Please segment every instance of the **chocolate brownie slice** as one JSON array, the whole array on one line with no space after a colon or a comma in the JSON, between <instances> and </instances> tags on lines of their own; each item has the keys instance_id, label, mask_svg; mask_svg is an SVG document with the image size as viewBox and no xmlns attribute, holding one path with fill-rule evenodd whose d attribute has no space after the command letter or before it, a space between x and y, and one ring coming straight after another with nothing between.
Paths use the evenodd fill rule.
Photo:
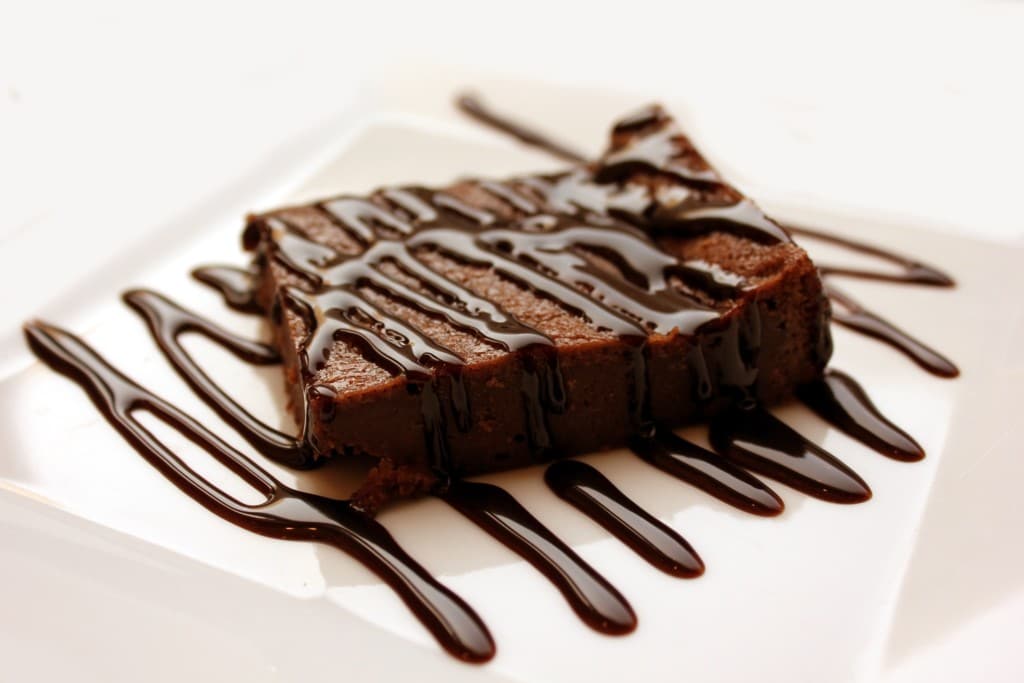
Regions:
<instances>
[{"instance_id":1,"label":"chocolate brownie slice","mask_svg":"<svg viewBox=\"0 0 1024 683\"><path fill-rule=\"evenodd\" d=\"M553 458L624 445L659 424L676 425L711 416L737 403L771 403L789 396L796 386L818 377L829 357L828 307L815 266L781 228L720 177L660 107L652 107L616 125L608 152L596 162L557 174L517 177L500 181L469 179L438 190L415 187L384 188L364 197L339 197L251 216L243 237L259 271L259 299L273 320L295 414L318 455L366 453L381 461L355 499L370 510L390 497L422 491L446 478L517 467Z\"/></svg>"}]
</instances>

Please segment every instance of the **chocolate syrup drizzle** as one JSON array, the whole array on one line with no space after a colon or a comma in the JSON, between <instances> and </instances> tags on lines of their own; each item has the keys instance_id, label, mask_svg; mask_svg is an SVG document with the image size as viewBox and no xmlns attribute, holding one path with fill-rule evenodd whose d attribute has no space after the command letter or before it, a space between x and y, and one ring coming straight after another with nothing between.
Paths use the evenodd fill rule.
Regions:
<instances>
[{"instance_id":1,"label":"chocolate syrup drizzle","mask_svg":"<svg viewBox=\"0 0 1024 683\"><path fill-rule=\"evenodd\" d=\"M537 147L554 155L563 160L575 163L585 163L587 160L585 156L565 145L536 131L526 127L515 121L494 112L483 104L476 96L465 94L457 97L456 104L463 112L484 124L515 137L527 145Z\"/></svg>"},{"instance_id":2,"label":"chocolate syrup drizzle","mask_svg":"<svg viewBox=\"0 0 1024 683\"><path fill-rule=\"evenodd\" d=\"M694 578L704 573L704 564L696 552L682 536L647 512L626 496L595 468L575 460L563 460L554 463L545 470L545 481L555 493L601 525L655 567L671 575L683 578Z\"/></svg>"},{"instance_id":3,"label":"chocolate syrup drizzle","mask_svg":"<svg viewBox=\"0 0 1024 683\"><path fill-rule=\"evenodd\" d=\"M555 585L581 619L595 630L614 635L627 634L636 628L636 617L631 606L614 587L516 501L509 493L494 485L479 482L457 481L449 486L442 499L488 533L532 564Z\"/></svg>"},{"instance_id":4,"label":"chocolate syrup drizzle","mask_svg":"<svg viewBox=\"0 0 1024 683\"><path fill-rule=\"evenodd\" d=\"M895 348L907 356L929 373L942 377L953 378L959 376L959 369L949 359L893 324L869 310L851 297L830 284L826 284L826 290L830 299L834 304L832 318L837 323L883 342Z\"/></svg>"},{"instance_id":5,"label":"chocolate syrup drizzle","mask_svg":"<svg viewBox=\"0 0 1024 683\"><path fill-rule=\"evenodd\" d=\"M784 504L780 497L760 480L738 465L679 436L669 429L652 426L648 432L638 432L631 445L633 452L651 465L702 490L736 508L759 516L776 516L784 510ZM210 334L215 341L231 334L212 323L202 319L153 292L138 290L126 294L125 299L146 318L157 343L172 364L194 388L202 386L202 372L192 363L185 365L178 357L183 351L176 339L181 327ZM879 414L864 391L849 378L844 376L851 389L832 401L840 404L831 408L827 399L819 398L815 407L824 417L874 449L878 443L900 444L893 431L898 429ZM827 485L809 488L807 472L790 473L777 467L770 476L810 495L830 500ZM830 383L838 373L828 373L822 381L804 387L806 399L833 393ZM849 470L843 465L837 475L827 473L832 461L827 459L816 463L822 476L846 476ZM233 425L253 444L259 446L244 430L245 424L229 417ZM200 387L196 389L205 400L210 400ZM273 452L264 450L266 456L277 459ZM230 402L228 409L243 410ZM476 500L484 498L479 488Z\"/></svg>"},{"instance_id":6,"label":"chocolate syrup drizzle","mask_svg":"<svg viewBox=\"0 0 1024 683\"><path fill-rule=\"evenodd\" d=\"M359 246L355 253L326 245L322 234L311 235L284 210L252 218L244 242L306 284L284 288L285 305L302 316L309 334L299 349L303 385L321 397L333 394L331 380L320 374L340 339L376 365L400 377L421 400L425 444L431 466L443 478L455 470L448 443L451 429L467 430L473 421L461 375L465 360L412 324L384 310L370 292L433 317L526 360L521 390L528 427L527 441L536 460L549 459L552 442L546 426L549 415L564 411L565 394L552 339L425 263L422 256L429 252L491 271L609 332L630 348L632 395L629 402L634 433L652 433L647 362L648 335L689 334L722 315L708 300L744 298L744 278L699 261L679 261L658 247L646 228L696 234L710 230L731 231L767 244L790 241L789 236L748 200L721 183L699 155L689 154L682 134L659 109L618 125L616 136L640 127L645 131L604 160L596 172L582 168L560 174L496 181L465 181L459 188L503 205L503 212L469 205L452 193L417 187L390 188L365 198L337 197L307 208ZM702 381L700 401L727 394L752 405L757 384L756 351L760 343L760 322L755 305L724 322L718 340L695 351L692 363ZM675 194L637 184L604 182L639 166L678 177ZM396 266L404 278L382 267ZM307 405L306 416L317 413Z\"/></svg>"},{"instance_id":7,"label":"chocolate syrup drizzle","mask_svg":"<svg viewBox=\"0 0 1024 683\"><path fill-rule=\"evenodd\" d=\"M708 437L716 452L740 466L773 478L809 495L836 503L861 503L871 498L870 488L858 475L831 454L808 440L763 409L734 410L712 420Z\"/></svg>"},{"instance_id":8,"label":"chocolate syrup drizzle","mask_svg":"<svg viewBox=\"0 0 1024 683\"><path fill-rule=\"evenodd\" d=\"M897 283L916 284L943 287L955 287L955 282L951 276L932 266L880 247L807 227L788 223L783 226L791 233L804 236L838 245L848 250L872 256L889 262L900 267L900 272L894 273L824 264L817 264L820 272L824 275L837 275Z\"/></svg>"},{"instance_id":9,"label":"chocolate syrup drizzle","mask_svg":"<svg viewBox=\"0 0 1024 683\"><path fill-rule=\"evenodd\" d=\"M258 303L254 283L254 274L251 270L225 265L212 265L195 268L192 272L193 277L220 292L226 304L231 308L244 313L258 314L264 312Z\"/></svg>"},{"instance_id":10,"label":"chocolate syrup drizzle","mask_svg":"<svg viewBox=\"0 0 1024 683\"><path fill-rule=\"evenodd\" d=\"M900 351L928 372L940 377L952 378L960 375L957 366L945 356L865 307L830 283L826 283L825 289L833 305L832 319L843 326L881 341ZM842 276L896 283L944 287L956 286L953 278L935 267L886 249L807 227L787 224L786 228L791 232L831 243L852 251L869 255L889 262L899 267L899 272L893 273L874 270L818 264L822 276Z\"/></svg>"},{"instance_id":11,"label":"chocolate syrup drizzle","mask_svg":"<svg viewBox=\"0 0 1024 683\"><path fill-rule=\"evenodd\" d=\"M657 468L702 490L738 509L760 516L776 516L784 510L784 504L781 498L765 484L745 470L720 456L677 435L669 429L658 429L652 437L635 439L631 448L640 458Z\"/></svg>"},{"instance_id":12,"label":"chocolate syrup drizzle","mask_svg":"<svg viewBox=\"0 0 1024 683\"><path fill-rule=\"evenodd\" d=\"M801 401L828 422L865 445L886 456L901 461L916 461L925 458L925 453L921 446L909 435L882 415L874 405L862 387L851 377L840 371L833 369L826 372L822 380L798 388L797 394Z\"/></svg>"},{"instance_id":13,"label":"chocolate syrup drizzle","mask_svg":"<svg viewBox=\"0 0 1024 683\"><path fill-rule=\"evenodd\" d=\"M719 316L706 299L742 297L743 279L700 263L680 263L658 250L642 229L729 230L769 243L790 240L785 232L721 182L701 160L665 155L679 131L665 133L661 111L651 108L618 125L616 133L653 129L645 144L606 160L603 173L614 175L639 165L679 177L710 202L666 201L639 188L602 186L586 169L551 176L477 182L474 187L507 204L520 221L515 229L504 229L497 214L465 204L455 196L414 187L380 191L368 200L338 197L318 208L362 247L358 254L345 254L317 242L280 216L266 216L256 228L271 231L275 258L306 285L289 289L283 303L304 314L310 333L301 358L306 375L313 378L337 339L352 343L368 358L406 377L423 399L426 441L438 470L447 467L447 429L469 429L471 412L459 374L465 360L373 303L365 291L371 289L525 358L523 394L533 450L548 458L547 415L564 410L566 397L552 341L491 302L427 267L417 256L425 250L490 268L621 337L632 349L634 452L647 462L752 515L778 515L783 501L747 469L757 471L811 495L843 504L868 500L871 490L851 469L754 404L752 389L758 378L746 359L759 343L759 319L734 319L717 334L716 350L702 349L690 360L703 401L718 390L742 407L714 421L709 436L718 456L654 423L649 413L646 342L649 332L692 331ZM485 661L494 655L494 642L476 614L400 549L384 528L349 503L289 489L182 411L125 377L75 336L42 322L24 326L30 348L47 364L81 384L110 423L149 461L185 493L224 519L266 536L332 544L368 566L393 588L447 651L467 661ZM449 504L539 569L562 593L582 619L598 631L616 635L634 630L637 617L619 592L502 489L488 484L454 481L440 495ZM316 463L317 444L287 435L260 422L212 382L181 345L178 337L190 331L207 337L247 363L268 364L280 361L273 348L238 336L150 290L132 290L124 298L144 319L163 354L196 393L263 455L297 467ZM554 492L603 526L657 568L674 576L691 577L703 573L703 561L682 537L635 504L593 467L566 459L549 466L545 479ZM916 442L880 414L865 393L850 377L834 370L800 391L800 398L824 418L869 447L901 461L924 457ZM135 410L145 410L189 438L267 498L257 505L242 504L205 481L133 417ZM248 313L258 311L251 272L220 266L195 269L194 277L220 291L229 306ZM458 104L479 120L573 161L582 160L576 153L489 111L470 97ZM883 279L939 285L941 273L919 263L892 257L908 275ZM851 242L853 248L886 258L887 251ZM834 268L829 273L873 277L871 273ZM330 396L331 386L313 382L312 392ZM406 278L387 275L382 264L396 265ZM597 267L595 253L614 267Z\"/></svg>"},{"instance_id":14,"label":"chocolate syrup drizzle","mask_svg":"<svg viewBox=\"0 0 1024 683\"><path fill-rule=\"evenodd\" d=\"M293 437L270 427L249 413L206 375L181 344L179 337L188 332L198 333L229 351L241 360L258 365L277 364L281 358L273 347L243 338L188 310L151 290L138 289L126 292L122 299L144 318L158 346L178 373L198 395L255 448L266 457L291 467L304 469L314 465L311 450L302 438ZM232 294L225 292L225 299Z\"/></svg>"},{"instance_id":15,"label":"chocolate syrup drizzle","mask_svg":"<svg viewBox=\"0 0 1024 683\"><path fill-rule=\"evenodd\" d=\"M952 277L935 267L876 245L801 225L783 224L788 233L810 237L884 260L899 267L900 271L896 273L858 268L818 264L822 276L844 276L897 283L947 287L956 285ZM939 353L838 291L833 287L827 287L829 298L848 312L833 313L833 320L851 329L878 339L902 352L927 371L941 377L956 377L960 372L953 363ZM456 105L475 120L507 133L525 143L571 161L586 163L584 157L564 157L564 146L539 132L492 111L473 95L462 95L456 99ZM644 147L647 153L618 159L619 162L643 162L664 172L673 172L667 153L669 139L658 135L657 144ZM659 107L648 107L618 124L615 132L642 129L663 116ZM687 175L684 170L681 177L700 181L700 175Z\"/></svg>"},{"instance_id":16,"label":"chocolate syrup drizzle","mask_svg":"<svg viewBox=\"0 0 1024 683\"><path fill-rule=\"evenodd\" d=\"M483 662L494 656L495 645L484 623L464 601L440 583L402 550L383 526L342 500L331 499L289 488L184 412L123 375L73 334L39 321L25 325L26 338L35 354L54 369L74 380L86 391L105 418L148 461L182 491L215 514L254 533L285 540L313 541L333 546L366 565L393 589L446 650L464 661ZM133 415L138 411L146 411L194 442L266 498L258 504L244 504L212 485L164 445Z\"/></svg>"}]
</instances>

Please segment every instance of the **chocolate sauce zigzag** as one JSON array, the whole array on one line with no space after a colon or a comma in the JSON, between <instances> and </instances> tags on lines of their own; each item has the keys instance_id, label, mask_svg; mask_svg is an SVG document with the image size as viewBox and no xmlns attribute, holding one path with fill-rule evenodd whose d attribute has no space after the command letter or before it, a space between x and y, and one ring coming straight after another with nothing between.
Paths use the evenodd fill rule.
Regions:
<instances>
[{"instance_id":1,"label":"chocolate sauce zigzag","mask_svg":"<svg viewBox=\"0 0 1024 683\"><path fill-rule=\"evenodd\" d=\"M876 280L895 283L914 284L942 287L955 287L955 280L948 274L935 267L887 249L858 240L829 233L818 229L786 223L785 228L792 234L805 236L831 243L849 250L878 258L898 266L900 271L895 273L844 266L836 266L818 263L819 271L824 275L834 275Z\"/></svg>"},{"instance_id":2,"label":"chocolate sauce zigzag","mask_svg":"<svg viewBox=\"0 0 1024 683\"><path fill-rule=\"evenodd\" d=\"M910 462L921 460L926 456L924 450L912 437L881 414L862 387L850 376L833 368L826 372L822 380L799 388L797 394L802 402L831 424L866 446L890 458Z\"/></svg>"},{"instance_id":3,"label":"chocolate sauce zigzag","mask_svg":"<svg viewBox=\"0 0 1024 683\"><path fill-rule=\"evenodd\" d=\"M545 481L555 493L606 529L651 564L667 574L683 578L694 578L704 573L704 565L697 553L687 541L670 527L663 523L626 496L595 468L576 460L562 460L549 465L545 472Z\"/></svg>"},{"instance_id":4,"label":"chocolate sauce zigzag","mask_svg":"<svg viewBox=\"0 0 1024 683\"><path fill-rule=\"evenodd\" d=\"M598 630L619 633L631 628L623 615L632 613L629 606L608 583L562 544L533 517L496 487L470 489L473 495L466 495L466 485L460 484L457 491L449 491L445 499L477 520L484 516L510 521L521 528L513 536L493 524L480 523L481 527L537 565L568 597L575 610ZM124 294L124 301L144 317L158 346L172 365L202 399L213 407L262 454L287 465L295 466L292 448L301 452L301 440L292 440L258 421L229 397L202 372L181 345L178 336L186 332L196 332L222 345L246 362L261 364L276 362L278 358L273 348L241 338L150 290L132 290ZM663 559L666 571L692 577L704 569L692 549L681 538L673 556ZM619 524L625 529L630 522L644 521L646 513L620 495L624 509L634 509L633 518ZM656 522L651 517L652 522L633 530L634 535L649 534ZM666 527L664 533L669 540L674 533ZM479 509L467 511L475 503Z\"/></svg>"},{"instance_id":5,"label":"chocolate sauce zigzag","mask_svg":"<svg viewBox=\"0 0 1024 683\"><path fill-rule=\"evenodd\" d=\"M75 336L40 322L25 326L30 347L44 361L81 384L93 396L104 415L138 451L188 495L226 519L255 532L279 538L322 541L336 546L368 565L394 587L446 649L467 661L482 661L493 655L493 644L481 621L456 597L434 582L424 599L424 582L433 582L415 562L399 550L384 529L345 502L289 489L178 409L122 375ZM628 633L637 623L631 607L613 587L503 490L489 484L457 482L442 495L444 500L537 567L564 595L581 618L595 629L612 634ZM579 462L563 461L550 467L545 477L556 492L619 537L649 562L674 575L689 577L703 573L703 563L686 541L622 494L598 472ZM755 477L663 429L636 442L635 451L651 463L755 514L777 514L782 508L781 500ZM148 290L131 290L124 299L147 319L162 351L204 400L224 395L181 349L178 334L194 330L225 346L244 362L263 364L277 361L272 348L240 337ZM772 429L756 428L764 445L787 457L805 457L793 445L796 439L816 456L810 467L800 464L788 471L785 465L746 463L799 489L835 502L857 502L871 493L850 470L767 415L755 410L741 412L748 419L768 421ZM134 410L147 410L187 436L267 497L267 502L253 506L239 503L200 478L132 417ZM729 457L738 459L733 441L751 428L731 419L725 440L712 431L712 441ZM229 421L244 437L247 424L236 417ZM257 441L253 443L270 457L274 449ZM381 566L382 557L393 563Z\"/></svg>"},{"instance_id":6,"label":"chocolate sauce zigzag","mask_svg":"<svg viewBox=\"0 0 1024 683\"><path fill-rule=\"evenodd\" d=\"M525 126L518 122L494 112L477 97L470 94L464 94L456 97L456 104L465 113L480 122L516 138L525 144L539 148L566 161L574 163L584 163L588 160L584 155L561 143L531 128Z\"/></svg>"},{"instance_id":7,"label":"chocolate sauce zigzag","mask_svg":"<svg viewBox=\"0 0 1024 683\"><path fill-rule=\"evenodd\" d=\"M595 630L612 635L621 635L634 631L637 622L632 607L613 586L524 508L509 493L494 485L478 482L459 481L453 483L443 495L442 499L474 523L532 564L556 586L579 617Z\"/></svg>"},{"instance_id":8,"label":"chocolate sauce zigzag","mask_svg":"<svg viewBox=\"0 0 1024 683\"><path fill-rule=\"evenodd\" d=\"M826 290L830 299L842 309L837 311L833 308L832 319L839 324L876 339L900 351L929 373L943 378L956 378L959 374L959 368L946 357L887 320L870 311L850 296L833 285L827 285Z\"/></svg>"},{"instance_id":9,"label":"chocolate sauce zigzag","mask_svg":"<svg viewBox=\"0 0 1024 683\"><path fill-rule=\"evenodd\" d=\"M24 325L27 341L35 354L55 370L69 377L85 390L108 422L151 464L183 492L215 514L249 531L278 539L319 542L335 547L365 565L389 585L444 648L456 657L471 662L485 662L496 653L493 639L482 621L464 601L440 583L401 549L384 527L346 502L290 489L187 414L125 376L74 335L46 323L34 322ZM259 504L242 503L212 485L164 445L153 433L134 417L135 411L149 412L208 453L266 498Z\"/></svg>"},{"instance_id":10,"label":"chocolate sauce zigzag","mask_svg":"<svg viewBox=\"0 0 1024 683\"><path fill-rule=\"evenodd\" d=\"M149 290L132 290L124 295L125 301L145 318L158 345L170 362L202 399L226 416L234 428L267 457L289 463L277 455L282 443L301 444L301 439L292 439L256 420L229 397L204 374L182 348L177 336L188 331L200 333L234 351L241 360L261 364L276 361L276 354L272 348L239 337L212 322ZM775 516L784 510L783 502L768 486L733 462L680 437L668 429L658 428L653 434L635 438L631 448L644 461L742 510L764 516ZM886 455L906 460L921 459L923 452L913 439L879 413L865 393L849 376L830 370L821 382L807 385L798 390L800 397L825 419L866 445Z\"/></svg>"},{"instance_id":11,"label":"chocolate sauce zigzag","mask_svg":"<svg viewBox=\"0 0 1024 683\"><path fill-rule=\"evenodd\" d=\"M194 278L219 292L229 307L240 312L252 314L259 314L264 312L256 300L254 282L254 274L251 270L225 265L212 265L194 268L192 272Z\"/></svg>"},{"instance_id":12,"label":"chocolate sauce zigzag","mask_svg":"<svg viewBox=\"0 0 1024 683\"><path fill-rule=\"evenodd\" d=\"M654 423L649 414L645 340L651 331L696 330L720 315L708 301L744 295L744 279L698 263L678 263L657 249L643 230L728 230L769 243L790 240L786 232L728 186L699 158L681 158L666 151L682 134L668 126L660 108L650 108L619 124L616 135L647 129L641 144L606 156L601 172L614 178L640 167L679 177L689 188L671 204L654 201L650 188L602 186L586 167L554 176L476 182L476 188L521 212L520 230L499 226L494 214L445 193L416 188L384 189L368 200L339 197L319 206L362 247L355 255L313 241L298 228L275 216L262 225L275 233L275 258L301 282L276 303L301 309L312 331L302 353L305 372L323 361L333 339L345 337L382 365L410 377L418 388L438 469L445 468L446 414L454 415L455 429L468 428L470 405L459 388L463 358L419 329L376 306L361 290L368 287L499 347L531 358L523 379L524 403L533 406L529 439L537 449L545 448L545 416L564 409L566 394L552 340L488 300L419 261L416 250L434 250L466 262L487 265L632 343L634 451L647 462L741 509L764 516L782 512L782 500L746 467L814 496L840 503L862 502L872 495L866 483L845 465L758 406L744 389L757 379L743 358L761 342L757 317L731 321L707 348L698 348L690 364L710 388L709 360L736 390L736 409L713 421L709 435L717 456ZM485 661L494 655L494 642L476 613L403 552L384 528L349 503L289 489L185 413L123 375L77 337L37 321L24 326L29 346L46 364L80 384L106 418L138 452L186 494L220 516L251 531L276 538L325 542L355 557L386 581L449 652L467 661ZM440 494L445 501L530 562L554 583L585 622L604 633L619 634L634 630L637 616L622 595L506 492L489 484L456 481ZM146 321L163 354L197 393L264 455L293 464L308 465L318 445L268 428L215 385L183 348L178 337L191 331L205 336L248 363L278 363L275 349L236 335L149 290L131 290L124 298ZM552 464L545 476L552 489L660 569L681 577L700 574L704 564L682 537L642 509L593 468L574 460ZM907 461L924 456L916 442L881 415L855 380L834 370L799 392L802 399L825 419L879 453ZM132 416L139 409L150 413L197 444L266 498L256 506L238 502L204 480ZM220 266L195 269L196 278L219 291L229 306L250 313L259 309L250 272ZM906 274L877 279L943 285L943 273L889 253ZM477 102L477 116L534 145L549 148L555 143L490 112ZM861 325L914 341L839 293L851 316L878 320ZM925 346L920 355L940 369L944 360ZM870 273L832 268L829 273L870 277ZM594 268L594 254L614 267ZM383 264L396 265L403 278L385 271ZM886 258L879 248L859 249ZM452 402L443 411L438 394ZM564 157L580 159L562 147Z\"/></svg>"},{"instance_id":13,"label":"chocolate sauce zigzag","mask_svg":"<svg viewBox=\"0 0 1024 683\"><path fill-rule=\"evenodd\" d=\"M659 429L648 438L637 438L632 445L633 452L643 460L662 471L712 495L733 507L760 516L775 516L784 512L783 500L763 482L739 466L727 459L677 435L669 429Z\"/></svg>"},{"instance_id":14,"label":"chocolate sauce zigzag","mask_svg":"<svg viewBox=\"0 0 1024 683\"><path fill-rule=\"evenodd\" d=\"M834 456L807 439L762 408L736 410L712 420L708 438L716 452L743 467L762 474L813 497L836 503L862 503L871 497L871 490L860 476Z\"/></svg>"},{"instance_id":15,"label":"chocolate sauce zigzag","mask_svg":"<svg viewBox=\"0 0 1024 683\"><path fill-rule=\"evenodd\" d=\"M255 448L268 458L291 467L304 469L315 465L310 449L302 436L292 437L263 423L242 407L209 377L198 365L180 342L179 337L187 332L197 333L216 343L246 362L262 365L280 363L280 358L275 348L260 343L247 340L184 308L152 290L137 289L126 292L123 296L124 301L144 318L155 342L178 373L204 402L212 408Z\"/></svg>"}]
</instances>

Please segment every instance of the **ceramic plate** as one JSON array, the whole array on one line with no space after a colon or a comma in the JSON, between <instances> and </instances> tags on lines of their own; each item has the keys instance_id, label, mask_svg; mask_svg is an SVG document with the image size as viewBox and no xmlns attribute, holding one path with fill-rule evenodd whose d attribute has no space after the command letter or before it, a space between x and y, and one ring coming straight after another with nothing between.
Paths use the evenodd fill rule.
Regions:
<instances>
[{"instance_id":1,"label":"ceramic plate","mask_svg":"<svg viewBox=\"0 0 1024 683\"><path fill-rule=\"evenodd\" d=\"M768 519L743 514L619 451L583 458L696 546L708 568L703 578L682 581L659 572L545 488L539 467L484 478L505 488L621 590L637 612L640 627L629 637L602 636L583 625L560 596L534 569L436 499L400 504L379 517L409 552L475 608L493 631L499 655L484 666L463 665L443 652L388 588L353 560L330 548L261 538L221 520L182 494L137 455L103 419L78 387L40 364L15 339L0 378L0 421L5 443L0 464L0 598L6 615L0 627L0 657L4 680L318 680L396 678L423 680L783 680L796 681L901 680L1016 670L1007 651L1024 612L1024 560L1016 488L1023 473L1019 388L1024 379L1021 248L969 240L921 220L898 220L883 211L841 211L768 190L763 178L742 177L740 184L781 219L809 223L910 253L953 273L955 290L848 280L842 287L953 358L963 371L956 381L931 377L890 347L836 328L834 366L856 376L883 412L917 438L929 456L913 465L882 458L795 405L778 407L776 415L847 462L872 485L874 499L856 506L831 505L775 484L787 507L781 517ZM118 292L134 285L154 288L244 334L266 335L261 321L225 310L217 295L189 278L189 269L205 262L245 263L238 241L243 210L268 208L281 201L401 182L440 183L465 175L554 170L559 163L459 119L436 87L431 97L397 78L361 103L361 115L303 138L301 159L253 170L258 182L199 204L186 215L157 217L143 246L120 252L115 241L99 240L81 258L97 260L98 277L63 284L63 295L39 314L77 332L127 374L184 408L248 454L245 443L189 391L157 351L140 319L118 300ZM497 104L531 118L584 149L597 150L612 119L642 103L634 97L483 80L476 83ZM198 338L186 343L202 365L259 417L288 429L278 368L254 369ZM193 465L242 497L252 494L169 429L153 428ZM343 494L347 483L341 467L299 476L268 464L282 479L313 491ZM682 433L703 444L703 428ZM808 241L813 256L827 250Z\"/></svg>"}]
</instances>

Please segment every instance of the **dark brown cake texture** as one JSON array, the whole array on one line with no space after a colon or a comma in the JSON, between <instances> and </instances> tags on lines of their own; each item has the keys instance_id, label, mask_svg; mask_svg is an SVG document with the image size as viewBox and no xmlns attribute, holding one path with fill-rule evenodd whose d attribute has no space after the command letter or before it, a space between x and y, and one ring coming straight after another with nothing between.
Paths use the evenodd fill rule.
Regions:
<instances>
[{"instance_id":1,"label":"dark brown cake texture","mask_svg":"<svg viewBox=\"0 0 1024 683\"><path fill-rule=\"evenodd\" d=\"M819 377L830 355L829 309L815 265L787 233L720 177L662 109L653 106L616 124L607 153L595 162L552 175L518 177L500 181L469 179L439 190L416 187L384 188L364 197L339 197L251 216L243 237L259 272L258 299L271 318L282 357L292 408L318 458L364 452L380 460L353 500L370 511L392 498L428 491L447 479L522 466L555 458L621 446L649 434L655 424L674 426L716 415L738 404L771 404L790 396L796 387Z\"/></svg>"}]
</instances>

